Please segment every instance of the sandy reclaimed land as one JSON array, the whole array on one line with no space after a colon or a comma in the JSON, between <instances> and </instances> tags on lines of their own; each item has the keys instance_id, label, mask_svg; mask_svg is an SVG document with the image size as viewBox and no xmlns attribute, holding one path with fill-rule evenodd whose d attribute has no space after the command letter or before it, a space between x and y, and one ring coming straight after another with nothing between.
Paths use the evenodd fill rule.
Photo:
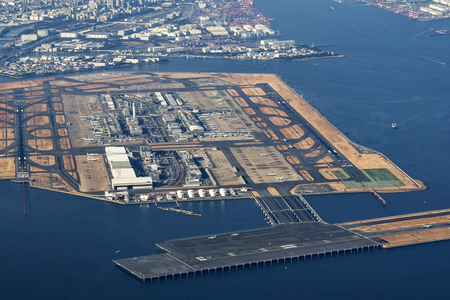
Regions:
<instances>
[{"instance_id":1,"label":"sandy reclaimed land","mask_svg":"<svg viewBox=\"0 0 450 300\"><path fill-rule=\"evenodd\" d=\"M59 86L67 87L68 86L75 86L85 84L82 82L75 82L63 80L57 80L53 81L50 81L49 83L50 85Z\"/></svg>"},{"instance_id":2,"label":"sandy reclaimed land","mask_svg":"<svg viewBox=\"0 0 450 300\"><path fill-rule=\"evenodd\" d=\"M385 223L371 226L361 226L353 228L353 229L362 231L367 232L372 232L392 230L399 229L415 227L419 227L423 224L432 225L442 223L448 223L450 220L450 214L445 216L439 216L427 218L422 218L403 221Z\"/></svg>"},{"instance_id":3,"label":"sandy reclaimed land","mask_svg":"<svg viewBox=\"0 0 450 300\"><path fill-rule=\"evenodd\" d=\"M59 139L60 147L61 149L66 150L67 150L71 148L71 146L69 138L64 137Z\"/></svg>"},{"instance_id":4,"label":"sandy reclaimed land","mask_svg":"<svg viewBox=\"0 0 450 300\"><path fill-rule=\"evenodd\" d=\"M13 139L8 139L7 141L5 140L0 140L0 150L10 146L15 142ZM10 152L13 151L12 149Z\"/></svg>"},{"instance_id":5,"label":"sandy reclaimed land","mask_svg":"<svg viewBox=\"0 0 450 300\"><path fill-rule=\"evenodd\" d=\"M273 140L277 140L279 139L277 135L275 134L273 130L269 129L262 129L263 133L265 133L268 138Z\"/></svg>"},{"instance_id":6,"label":"sandy reclaimed land","mask_svg":"<svg viewBox=\"0 0 450 300\"><path fill-rule=\"evenodd\" d=\"M47 116L37 116L28 120L27 125L29 126L40 125L44 125L49 123L49 117Z\"/></svg>"},{"instance_id":7,"label":"sandy reclaimed land","mask_svg":"<svg viewBox=\"0 0 450 300\"><path fill-rule=\"evenodd\" d=\"M295 156L291 155L289 156L286 157L286 158L289 163L294 165L299 164L300 164L300 160Z\"/></svg>"},{"instance_id":8,"label":"sandy reclaimed land","mask_svg":"<svg viewBox=\"0 0 450 300\"><path fill-rule=\"evenodd\" d=\"M4 140L9 139L13 140L15 136L15 129L13 128L0 128L0 139Z\"/></svg>"},{"instance_id":9,"label":"sandy reclaimed land","mask_svg":"<svg viewBox=\"0 0 450 300\"><path fill-rule=\"evenodd\" d=\"M75 162L73 158L73 155L68 154L64 154L63 157L63 161L64 169L67 170L74 170L75 168Z\"/></svg>"},{"instance_id":10,"label":"sandy reclaimed land","mask_svg":"<svg viewBox=\"0 0 450 300\"><path fill-rule=\"evenodd\" d=\"M415 244L435 241L444 240L450 239L450 227L445 227L447 228L442 228L425 230L408 233L391 235L384 236L380 236L380 238L390 243L382 246L386 248Z\"/></svg>"},{"instance_id":11,"label":"sandy reclaimed land","mask_svg":"<svg viewBox=\"0 0 450 300\"><path fill-rule=\"evenodd\" d=\"M62 111L63 109L62 103L53 103L53 109L56 111Z\"/></svg>"},{"instance_id":12,"label":"sandy reclaimed land","mask_svg":"<svg viewBox=\"0 0 450 300\"><path fill-rule=\"evenodd\" d=\"M7 179L14 178L15 176L15 158L13 157L1 157L0 160L0 179Z\"/></svg>"},{"instance_id":13,"label":"sandy reclaimed land","mask_svg":"<svg viewBox=\"0 0 450 300\"><path fill-rule=\"evenodd\" d=\"M55 78L45 78L43 79L37 79L21 81L9 82L0 84L0 90L10 89L25 88L40 86L42 85L44 81L50 80Z\"/></svg>"},{"instance_id":14,"label":"sandy reclaimed land","mask_svg":"<svg viewBox=\"0 0 450 300\"><path fill-rule=\"evenodd\" d=\"M35 156L29 156L29 160L30 160L40 165L45 166L51 166L55 164L55 157L52 155L41 155Z\"/></svg>"},{"instance_id":15,"label":"sandy reclaimed land","mask_svg":"<svg viewBox=\"0 0 450 300\"><path fill-rule=\"evenodd\" d=\"M36 138L38 139L29 139L28 141L28 145L32 148L43 151L53 150L53 144L52 139L40 138Z\"/></svg>"},{"instance_id":16,"label":"sandy reclaimed land","mask_svg":"<svg viewBox=\"0 0 450 300\"><path fill-rule=\"evenodd\" d=\"M50 137L51 135L51 129L37 129L37 130L30 132L30 135L38 137Z\"/></svg>"},{"instance_id":17,"label":"sandy reclaimed land","mask_svg":"<svg viewBox=\"0 0 450 300\"><path fill-rule=\"evenodd\" d=\"M244 108L244 111L249 115L256 115L256 112L251 108Z\"/></svg>"},{"instance_id":18,"label":"sandy reclaimed land","mask_svg":"<svg viewBox=\"0 0 450 300\"><path fill-rule=\"evenodd\" d=\"M68 134L68 130L65 128L58 128L58 135L61 136L67 136Z\"/></svg>"},{"instance_id":19,"label":"sandy reclaimed land","mask_svg":"<svg viewBox=\"0 0 450 300\"><path fill-rule=\"evenodd\" d=\"M256 104L269 106L272 107L279 107L273 100L263 97L249 97L249 98L252 102Z\"/></svg>"},{"instance_id":20,"label":"sandy reclaimed land","mask_svg":"<svg viewBox=\"0 0 450 300\"><path fill-rule=\"evenodd\" d=\"M235 97L239 96L239 94L236 90L232 89L227 89L228 93L232 96Z\"/></svg>"},{"instance_id":21,"label":"sandy reclaimed land","mask_svg":"<svg viewBox=\"0 0 450 300\"><path fill-rule=\"evenodd\" d=\"M13 110L13 107L5 103L0 103L0 108L6 109Z\"/></svg>"},{"instance_id":22,"label":"sandy reclaimed land","mask_svg":"<svg viewBox=\"0 0 450 300\"><path fill-rule=\"evenodd\" d=\"M386 168L406 185L399 187L391 187L395 190L404 189L402 190L420 189L427 188L419 181L414 181L405 173L383 155L379 153L359 153L356 148L352 145L350 140L346 137L330 123L324 117L299 95L275 75L271 74L240 74L233 73L229 74L220 74L220 79L225 80L238 85L247 86L250 84L267 83L286 101L295 109L337 149L359 169L371 169ZM391 188L382 188L388 192Z\"/></svg>"},{"instance_id":23,"label":"sandy reclaimed land","mask_svg":"<svg viewBox=\"0 0 450 300\"><path fill-rule=\"evenodd\" d=\"M260 88L256 88L250 87L252 88L242 88L241 90L248 96L261 96L266 95L264 91Z\"/></svg>"},{"instance_id":24,"label":"sandy reclaimed land","mask_svg":"<svg viewBox=\"0 0 450 300\"><path fill-rule=\"evenodd\" d=\"M297 124L290 127L284 128L279 129L279 130L283 135L285 138L290 139L297 139L301 138L304 134L305 133L298 124Z\"/></svg>"},{"instance_id":25,"label":"sandy reclaimed land","mask_svg":"<svg viewBox=\"0 0 450 300\"><path fill-rule=\"evenodd\" d=\"M233 99L238 103L239 106L243 107L247 107L249 106L247 102L242 98L241 97L237 97Z\"/></svg>"},{"instance_id":26,"label":"sandy reclaimed land","mask_svg":"<svg viewBox=\"0 0 450 300\"><path fill-rule=\"evenodd\" d=\"M323 168L318 170L324 177L325 178L330 180L334 180L339 179L333 172L337 172L342 171L344 170L341 168Z\"/></svg>"},{"instance_id":27,"label":"sandy reclaimed land","mask_svg":"<svg viewBox=\"0 0 450 300\"><path fill-rule=\"evenodd\" d=\"M277 189L273 187L268 187L267 189L271 195L277 197L281 196Z\"/></svg>"},{"instance_id":28,"label":"sandy reclaimed land","mask_svg":"<svg viewBox=\"0 0 450 300\"><path fill-rule=\"evenodd\" d=\"M47 104L43 103L36 103L38 104L34 104L26 108L25 112L40 112L47 111L48 107L47 108Z\"/></svg>"},{"instance_id":29,"label":"sandy reclaimed land","mask_svg":"<svg viewBox=\"0 0 450 300\"><path fill-rule=\"evenodd\" d=\"M263 114L270 115L276 115L284 117L288 117L287 113L282 110L274 108L268 107L261 107L260 109Z\"/></svg>"},{"instance_id":30,"label":"sandy reclaimed land","mask_svg":"<svg viewBox=\"0 0 450 300\"><path fill-rule=\"evenodd\" d=\"M292 121L291 119L280 117L270 117L268 118L272 123L273 125L278 126L285 126L289 125Z\"/></svg>"},{"instance_id":31,"label":"sandy reclaimed land","mask_svg":"<svg viewBox=\"0 0 450 300\"><path fill-rule=\"evenodd\" d=\"M307 137L307 138L299 142L293 144L293 146L297 149L309 149L313 147L315 143L314 141L311 137Z\"/></svg>"},{"instance_id":32,"label":"sandy reclaimed land","mask_svg":"<svg viewBox=\"0 0 450 300\"><path fill-rule=\"evenodd\" d=\"M59 115L55 115L55 119L56 123L60 124L64 124L65 122L65 116L61 114Z\"/></svg>"},{"instance_id":33,"label":"sandy reclaimed land","mask_svg":"<svg viewBox=\"0 0 450 300\"><path fill-rule=\"evenodd\" d=\"M400 217L404 218L405 217L413 217L430 215L430 216L436 213L448 213L449 219L450 217L450 209L441 209L443 210L438 210L423 212L416 213L406 214L400 216L398 215L386 217L370 219L351 222L341 223L341 225L359 225L364 226L364 224L369 223L381 221L385 221L398 219Z\"/></svg>"},{"instance_id":34,"label":"sandy reclaimed land","mask_svg":"<svg viewBox=\"0 0 450 300\"><path fill-rule=\"evenodd\" d=\"M82 196L84 195L79 193L60 177L59 175L52 173L51 179L50 178L50 173L32 173L30 176L30 180L31 180L30 184L36 187L39 187L49 189L53 188L53 190L66 191L70 192L72 194L79 194Z\"/></svg>"}]
</instances>

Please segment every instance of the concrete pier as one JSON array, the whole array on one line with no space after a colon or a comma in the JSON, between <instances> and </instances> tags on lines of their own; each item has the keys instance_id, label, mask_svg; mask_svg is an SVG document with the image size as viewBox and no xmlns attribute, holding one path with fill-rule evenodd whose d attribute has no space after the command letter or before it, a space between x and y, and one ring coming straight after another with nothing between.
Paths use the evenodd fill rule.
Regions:
<instances>
[{"instance_id":1,"label":"concrete pier","mask_svg":"<svg viewBox=\"0 0 450 300\"><path fill-rule=\"evenodd\" d=\"M383 245L376 241L358 234L353 233L341 227L320 222L310 222L308 223L301 223L279 224L272 227L228 233L167 241L156 246L168 253L118 260L113 261L118 265L143 281L165 279L205 274L279 263L309 259L364 251L375 250Z\"/></svg>"}]
</instances>

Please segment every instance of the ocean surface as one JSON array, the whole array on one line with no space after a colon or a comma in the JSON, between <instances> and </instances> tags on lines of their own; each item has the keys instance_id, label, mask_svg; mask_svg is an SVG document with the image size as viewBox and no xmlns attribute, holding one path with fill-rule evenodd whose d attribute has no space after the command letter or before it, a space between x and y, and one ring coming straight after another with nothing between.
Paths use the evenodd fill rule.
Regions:
<instances>
[{"instance_id":1,"label":"ocean surface","mask_svg":"<svg viewBox=\"0 0 450 300\"><path fill-rule=\"evenodd\" d=\"M23 213L22 186L0 180L0 299L283 299L447 299L450 291L450 241L440 242L299 262L144 284L115 266L111 260L160 253L154 245L165 240L268 226L256 204L250 200L238 200L183 203L181 208L200 213L203 217L192 217L161 211L152 206L123 206L26 187L28 214ZM254 0L258 9L274 19L272 28L282 31L282 39L294 39L299 43L316 44L321 48L341 54L346 57L303 61L267 61L265 67L258 62L211 59L170 59L169 63L120 69L134 71L207 71L276 73L352 140L383 153L415 179L423 180L430 188L422 192L382 194L388 205L383 206L370 194L311 196L306 198L326 222L333 223L446 208L450 208L450 139L450 36L426 37L435 29L450 29L450 21L420 23L373 6L351 1L341 4L328 0ZM392 121L398 124L397 131L390 128ZM7 78L0 78L0 82L12 81Z\"/></svg>"}]
</instances>

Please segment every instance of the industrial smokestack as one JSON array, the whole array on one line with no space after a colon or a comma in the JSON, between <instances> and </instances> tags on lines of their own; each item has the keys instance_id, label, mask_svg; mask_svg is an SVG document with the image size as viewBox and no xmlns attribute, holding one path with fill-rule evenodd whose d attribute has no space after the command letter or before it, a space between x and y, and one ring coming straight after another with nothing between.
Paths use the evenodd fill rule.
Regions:
<instances>
[{"instance_id":1,"label":"industrial smokestack","mask_svg":"<svg viewBox=\"0 0 450 300\"><path fill-rule=\"evenodd\" d=\"M135 109L135 104L133 101L133 118L136 118Z\"/></svg>"}]
</instances>

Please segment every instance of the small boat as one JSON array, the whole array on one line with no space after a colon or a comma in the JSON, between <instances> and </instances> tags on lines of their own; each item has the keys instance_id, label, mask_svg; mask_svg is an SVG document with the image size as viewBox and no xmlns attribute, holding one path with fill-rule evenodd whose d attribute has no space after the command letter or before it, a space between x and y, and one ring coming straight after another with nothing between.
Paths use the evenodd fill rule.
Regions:
<instances>
[{"instance_id":1,"label":"small boat","mask_svg":"<svg viewBox=\"0 0 450 300\"><path fill-rule=\"evenodd\" d=\"M118 250L114 253L120 253L120 250Z\"/></svg>"},{"instance_id":2,"label":"small boat","mask_svg":"<svg viewBox=\"0 0 450 300\"><path fill-rule=\"evenodd\" d=\"M397 124L396 123L392 123L391 126L392 129L397 129Z\"/></svg>"}]
</instances>

